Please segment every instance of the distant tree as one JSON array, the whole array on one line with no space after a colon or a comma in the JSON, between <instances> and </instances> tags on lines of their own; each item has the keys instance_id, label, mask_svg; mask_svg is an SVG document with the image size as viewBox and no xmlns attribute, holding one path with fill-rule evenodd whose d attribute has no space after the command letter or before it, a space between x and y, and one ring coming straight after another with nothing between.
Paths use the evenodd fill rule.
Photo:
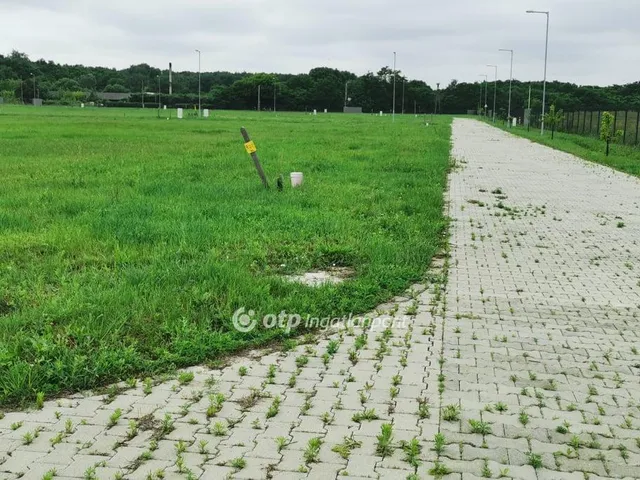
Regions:
<instances>
[{"instance_id":1,"label":"distant tree","mask_svg":"<svg viewBox=\"0 0 640 480\"><path fill-rule=\"evenodd\" d=\"M623 135L622 130L615 130L615 118L613 114L606 111L602 113L601 120L600 138L606 142L606 155L609 156L610 147L610 143L618 141Z\"/></svg>"},{"instance_id":2,"label":"distant tree","mask_svg":"<svg viewBox=\"0 0 640 480\"><path fill-rule=\"evenodd\" d=\"M97 83L96 78L93 74L87 74L83 75L78 78L78 82L82 88L86 89L87 90L94 90L96 86Z\"/></svg>"},{"instance_id":3,"label":"distant tree","mask_svg":"<svg viewBox=\"0 0 640 480\"><path fill-rule=\"evenodd\" d=\"M64 92L77 91L81 90L81 86L78 82L70 78L62 78L53 84L53 90L60 92Z\"/></svg>"},{"instance_id":4,"label":"distant tree","mask_svg":"<svg viewBox=\"0 0 640 480\"><path fill-rule=\"evenodd\" d=\"M558 125L561 125L564 120L564 114L562 110L556 110L555 104L552 104L548 112L544 114L544 122L551 130L551 138L554 139L554 134L556 130Z\"/></svg>"},{"instance_id":5,"label":"distant tree","mask_svg":"<svg viewBox=\"0 0 640 480\"><path fill-rule=\"evenodd\" d=\"M107 93L127 93L130 91L126 87L120 84L110 84L105 87L104 92Z\"/></svg>"}]
</instances>

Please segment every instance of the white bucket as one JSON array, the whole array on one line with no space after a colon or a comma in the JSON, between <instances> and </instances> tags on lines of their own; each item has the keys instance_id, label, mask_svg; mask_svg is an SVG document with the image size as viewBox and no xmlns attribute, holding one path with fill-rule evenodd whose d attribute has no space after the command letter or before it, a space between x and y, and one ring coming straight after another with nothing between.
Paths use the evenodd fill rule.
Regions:
<instances>
[{"instance_id":1,"label":"white bucket","mask_svg":"<svg viewBox=\"0 0 640 480\"><path fill-rule=\"evenodd\" d=\"M301 172L292 172L290 175L292 188L293 187L294 188L301 186L303 183L303 173Z\"/></svg>"}]
</instances>

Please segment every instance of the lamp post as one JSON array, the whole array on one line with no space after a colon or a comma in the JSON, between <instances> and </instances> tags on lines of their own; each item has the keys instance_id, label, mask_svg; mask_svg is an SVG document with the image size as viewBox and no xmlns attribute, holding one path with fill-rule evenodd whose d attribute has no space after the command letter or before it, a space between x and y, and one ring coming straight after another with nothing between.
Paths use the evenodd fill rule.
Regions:
<instances>
[{"instance_id":1,"label":"lamp post","mask_svg":"<svg viewBox=\"0 0 640 480\"><path fill-rule=\"evenodd\" d=\"M492 121L495 123L496 113L496 106L497 86L497 65L494 65L488 64L487 67L491 67L495 69L494 86L494 93Z\"/></svg>"},{"instance_id":2,"label":"lamp post","mask_svg":"<svg viewBox=\"0 0 640 480\"><path fill-rule=\"evenodd\" d=\"M348 98L348 85L349 81L346 81L345 84L345 89L344 102L344 106L346 109Z\"/></svg>"},{"instance_id":3,"label":"lamp post","mask_svg":"<svg viewBox=\"0 0 640 480\"><path fill-rule=\"evenodd\" d=\"M36 91L36 78L34 74L32 73L30 74L33 79L33 104L35 107Z\"/></svg>"},{"instance_id":4,"label":"lamp post","mask_svg":"<svg viewBox=\"0 0 640 480\"><path fill-rule=\"evenodd\" d=\"M549 24L549 11L528 10L526 13L531 14L542 14L546 15L546 26L545 49L544 74L543 81L543 94L542 105L541 128L541 135L544 134L544 116L545 112L546 92L547 61L548 57L548 46Z\"/></svg>"},{"instance_id":5,"label":"lamp post","mask_svg":"<svg viewBox=\"0 0 640 480\"><path fill-rule=\"evenodd\" d=\"M508 126L511 126L511 107L512 89L513 67L513 57L514 53L513 49L499 49L499 51L510 52L510 78L509 83L508 106Z\"/></svg>"},{"instance_id":6,"label":"lamp post","mask_svg":"<svg viewBox=\"0 0 640 480\"><path fill-rule=\"evenodd\" d=\"M488 106L487 101L487 93L488 89L487 87L488 75L486 74L479 74L479 76L484 77L484 89L485 93L484 110L484 114L486 117L486 110ZM481 97L480 102L482 105L482 87L481 90Z\"/></svg>"},{"instance_id":7,"label":"lamp post","mask_svg":"<svg viewBox=\"0 0 640 480\"><path fill-rule=\"evenodd\" d=\"M395 118L396 96L396 52L393 52L394 57L393 68L393 97L392 118L392 122L395 122Z\"/></svg>"},{"instance_id":8,"label":"lamp post","mask_svg":"<svg viewBox=\"0 0 640 480\"><path fill-rule=\"evenodd\" d=\"M198 103L199 107L198 116L200 117L202 113L201 100L201 51L197 49L195 50L198 54Z\"/></svg>"}]
</instances>

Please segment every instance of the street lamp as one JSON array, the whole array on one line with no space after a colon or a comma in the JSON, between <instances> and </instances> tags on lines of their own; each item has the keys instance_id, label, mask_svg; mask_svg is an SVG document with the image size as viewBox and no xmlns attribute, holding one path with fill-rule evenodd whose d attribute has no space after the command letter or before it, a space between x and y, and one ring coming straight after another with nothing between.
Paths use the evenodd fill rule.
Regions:
<instances>
[{"instance_id":1,"label":"street lamp","mask_svg":"<svg viewBox=\"0 0 640 480\"><path fill-rule=\"evenodd\" d=\"M393 123L395 120L396 95L396 52L393 52L394 57L393 68L393 97L392 118Z\"/></svg>"},{"instance_id":2,"label":"street lamp","mask_svg":"<svg viewBox=\"0 0 640 480\"><path fill-rule=\"evenodd\" d=\"M35 107L36 91L36 78L34 74L32 73L30 73L30 74L33 79L33 104Z\"/></svg>"},{"instance_id":3,"label":"street lamp","mask_svg":"<svg viewBox=\"0 0 640 480\"><path fill-rule=\"evenodd\" d=\"M273 110L275 114L276 112L276 108L277 90L277 79L274 79L274 83L273 92L274 96L273 97Z\"/></svg>"},{"instance_id":4,"label":"street lamp","mask_svg":"<svg viewBox=\"0 0 640 480\"><path fill-rule=\"evenodd\" d=\"M484 114L486 117L486 110L488 106L487 101L487 93L488 89L487 87L488 75L484 74L479 74L479 76L484 77L484 84L485 88L484 89L485 93L484 110ZM481 90L481 97L480 102L482 105L482 87Z\"/></svg>"},{"instance_id":5,"label":"street lamp","mask_svg":"<svg viewBox=\"0 0 640 480\"><path fill-rule=\"evenodd\" d=\"M492 118L492 119L495 124L496 110L496 105L497 85L497 65L494 65L488 64L487 67L491 67L495 68L494 87L493 113Z\"/></svg>"},{"instance_id":6,"label":"street lamp","mask_svg":"<svg viewBox=\"0 0 640 480\"><path fill-rule=\"evenodd\" d=\"M545 52L544 72L543 85L543 93L542 106L541 129L541 135L544 134L544 116L545 112L546 92L546 81L547 69L548 47L549 23L549 11L528 10L526 13L531 14L542 14L546 15L546 29Z\"/></svg>"},{"instance_id":7,"label":"street lamp","mask_svg":"<svg viewBox=\"0 0 640 480\"><path fill-rule=\"evenodd\" d=\"M198 54L198 94L199 114L198 112L199 117L200 117L202 113L201 100L201 51L197 49L195 50Z\"/></svg>"},{"instance_id":8,"label":"street lamp","mask_svg":"<svg viewBox=\"0 0 640 480\"><path fill-rule=\"evenodd\" d=\"M510 62L510 78L509 85L508 106L508 126L511 126L511 101L512 89L513 67L513 59L514 51L511 49L499 49L499 51L508 52L510 52L511 59Z\"/></svg>"},{"instance_id":9,"label":"street lamp","mask_svg":"<svg viewBox=\"0 0 640 480\"><path fill-rule=\"evenodd\" d=\"M348 99L349 99L348 94L348 83L349 83L348 79L345 83L345 88L344 101L344 105L345 109L347 107Z\"/></svg>"}]
</instances>

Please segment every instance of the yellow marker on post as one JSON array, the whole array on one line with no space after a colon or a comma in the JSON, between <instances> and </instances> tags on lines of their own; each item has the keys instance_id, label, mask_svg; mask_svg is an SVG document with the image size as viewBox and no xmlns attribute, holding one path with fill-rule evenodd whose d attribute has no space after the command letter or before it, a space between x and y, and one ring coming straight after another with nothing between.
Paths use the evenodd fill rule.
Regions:
<instances>
[{"instance_id":1,"label":"yellow marker on post","mask_svg":"<svg viewBox=\"0 0 640 480\"><path fill-rule=\"evenodd\" d=\"M251 140L245 128L243 126L241 129L241 133L245 142L244 145L247 152L251 157L254 163L256 169L260 177L265 188L269 188L268 182L263 170L256 152L257 150L255 143Z\"/></svg>"},{"instance_id":2,"label":"yellow marker on post","mask_svg":"<svg viewBox=\"0 0 640 480\"><path fill-rule=\"evenodd\" d=\"M249 141L244 144L245 146L245 148L248 154L252 154L256 152L257 150L257 149L254 142L253 141Z\"/></svg>"}]
</instances>

